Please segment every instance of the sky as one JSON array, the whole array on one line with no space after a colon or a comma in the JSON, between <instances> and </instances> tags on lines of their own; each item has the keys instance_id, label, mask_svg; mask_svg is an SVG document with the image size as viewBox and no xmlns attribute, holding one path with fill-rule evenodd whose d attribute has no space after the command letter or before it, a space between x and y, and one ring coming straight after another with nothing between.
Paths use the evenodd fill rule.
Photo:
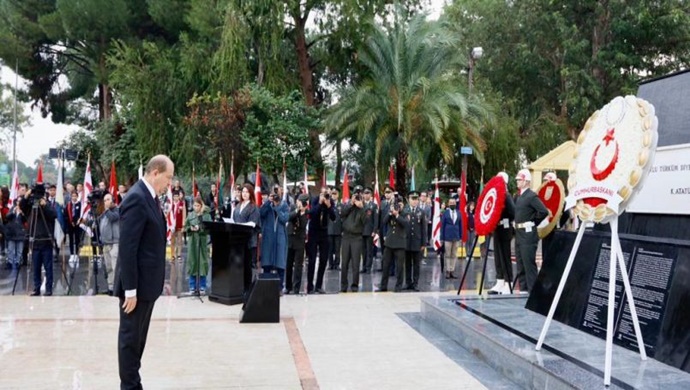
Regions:
<instances>
[{"instance_id":1,"label":"sky","mask_svg":"<svg viewBox=\"0 0 690 390\"><path fill-rule=\"evenodd\" d=\"M51 121L50 117L46 118L42 118L38 109L32 111L28 103L21 107L25 113L30 116L30 125L25 126L22 133L18 133L16 143L17 159L23 162L27 165L32 166L34 162L41 154L47 154L50 148L54 147L61 141L65 139L80 127L73 125L56 124ZM15 72L10 68L3 65L0 74L0 84L15 85ZM430 0L430 18L437 19L445 2L444 0ZM1 144L0 146L11 158L13 145L10 137L10 142ZM19 78L19 85L21 89L25 84L23 80Z\"/></svg>"},{"instance_id":2,"label":"sky","mask_svg":"<svg viewBox=\"0 0 690 390\"><path fill-rule=\"evenodd\" d=\"M53 123L50 118L42 118L38 109L32 111L28 103L18 108L26 114L30 116L30 125L25 126L22 133L17 133L16 145L17 149L17 159L29 166L33 166L34 161L42 154L47 154L50 148L54 147L62 140L66 139L70 134L78 129L78 126ZM15 85L15 74L13 70L3 65L0 75L0 83ZM8 143L3 142L0 146L11 158L13 145L11 138ZM21 78L19 81L19 87L25 86Z\"/></svg>"}]
</instances>

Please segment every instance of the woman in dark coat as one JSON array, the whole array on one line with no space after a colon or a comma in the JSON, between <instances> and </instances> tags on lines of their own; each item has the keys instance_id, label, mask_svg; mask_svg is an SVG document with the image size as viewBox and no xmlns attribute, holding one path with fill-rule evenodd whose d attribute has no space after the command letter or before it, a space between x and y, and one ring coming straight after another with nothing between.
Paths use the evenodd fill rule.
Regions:
<instances>
[{"instance_id":1,"label":"woman in dark coat","mask_svg":"<svg viewBox=\"0 0 690 390\"><path fill-rule=\"evenodd\" d=\"M248 250L245 251L244 267L244 291L247 292L252 280L252 268L256 268L257 262L257 252L258 234L260 230L260 221L259 210L256 206L254 195L254 188L251 184L247 183L242 187L241 194L241 199L239 204L234 207L232 218L235 223L255 223L254 231L248 243Z\"/></svg>"}]
</instances>

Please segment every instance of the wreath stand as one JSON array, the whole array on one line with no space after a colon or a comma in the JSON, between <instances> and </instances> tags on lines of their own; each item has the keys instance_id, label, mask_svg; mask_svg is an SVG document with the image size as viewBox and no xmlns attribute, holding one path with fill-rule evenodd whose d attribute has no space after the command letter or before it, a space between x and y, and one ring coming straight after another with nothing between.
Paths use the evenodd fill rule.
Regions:
<instances>
[{"instance_id":1,"label":"wreath stand","mask_svg":"<svg viewBox=\"0 0 690 390\"><path fill-rule=\"evenodd\" d=\"M611 235L611 253L609 261L609 285L605 361L604 385L609 387L611 383L612 352L614 331L614 314L616 277L617 267L620 269L629 308L637 340L641 360L647 360L645 349L627 272L618 234L618 214L610 221ZM547 317L536 345L536 351L540 351L555 312L583 236L586 225L583 221L580 226L574 245L571 251Z\"/></svg>"},{"instance_id":2,"label":"wreath stand","mask_svg":"<svg viewBox=\"0 0 690 390\"><path fill-rule=\"evenodd\" d=\"M479 258L483 260L483 266L481 280L479 286L478 295L482 296L483 287L485 279L488 257L489 248L493 234L486 235L486 247L487 249L484 255ZM474 242L472 246L472 250L466 258L466 264L465 269L458 288L457 295L460 295L462 288L468 272L474 251L478 242L479 236L476 236ZM513 294L514 283L511 283L510 278L507 278L506 283L508 283L509 289L511 294ZM501 263L502 270L506 276L508 275L505 263ZM496 256L496 251L494 248L494 256Z\"/></svg>"}]
</instances>

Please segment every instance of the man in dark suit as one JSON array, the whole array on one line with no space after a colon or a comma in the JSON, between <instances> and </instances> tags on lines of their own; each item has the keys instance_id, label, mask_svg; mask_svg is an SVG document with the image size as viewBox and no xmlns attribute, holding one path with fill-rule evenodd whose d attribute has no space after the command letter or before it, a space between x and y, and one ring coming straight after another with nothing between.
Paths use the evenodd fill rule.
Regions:
<instances>
[{"instance_id":1,"label":"man in dark suit","mask_svg":"<svg viewBox=\"0 0 690 390\"><path fill-rule=\"evenodd\" d=\"M420 269L421 255L422 251L427 244L427 227L426 214L419 206L419 192L415 191L411 191L408 195L408 205L405 210L408 218L407 241L405 264L406 289L415 291L419 291L418 286Z\"/></svg>"},{"instance_id":2,"label":"man in dark suit","mask_svg":"<svg viewBox=\"0 0 690 390\"><path fill-rule=\"evenodd\" d=\"M145 345L151 316L155 301L162 293L165 273L166 225L158 197L166 192L174 174L174 164L167 156L159 155L152 158L147 164L144 177L129 190L120 207L120 249L115 273L114 294L119 297L121 307L118 340L118 358L121 389L142 389L139 370Z\"/></svg>"}]
</instances>

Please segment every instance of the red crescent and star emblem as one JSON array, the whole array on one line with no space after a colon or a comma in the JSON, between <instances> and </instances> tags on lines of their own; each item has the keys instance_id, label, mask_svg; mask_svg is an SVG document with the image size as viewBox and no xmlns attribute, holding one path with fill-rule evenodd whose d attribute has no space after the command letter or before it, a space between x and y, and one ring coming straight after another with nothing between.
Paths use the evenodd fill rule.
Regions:
<instances>
[{"instance_id":1,"label":"red crescent and star emblem","mask_svg":"<svg viewBox=\"0 0 690 390\"><path fill-rule=\"evenodd\" d=\"M603 138L601 143L597 146L594 152L590 161L590 168L593 178L598 181L602 181L606 179L614 170L618 160L619 148L618 142L615 139L614 133L616 129L612 128L607 130L606 134ZM611 141L615 143L615 149L614 154L611 160L607 166L603 169L599 169L596 164L596 158L598 154L599 150L603 142L607 147Z\"/></svg>"},{"instance_id":2,"label":"red crescent and star emblem","mask_svg":"<svg viewBox=\"0 0 690 390\"><path fill-rule=\"evenodd\" d=\"M619 149L619 145L615 137L615 128L611 128L606 131L606 135L602 139L600 144L595 149L590 161L590 171L593 177L597 181L602 181L609 177L614 170L618 161ZM601 169L600 170L596 163L596 159L600 148L604 143L607 147L611 141L615 143L615 150L610 162L605 168ZM592 207L595 207L606 202L604 199L593 197L584 199L584 202Z\"/></svg>"}]
</instances>

